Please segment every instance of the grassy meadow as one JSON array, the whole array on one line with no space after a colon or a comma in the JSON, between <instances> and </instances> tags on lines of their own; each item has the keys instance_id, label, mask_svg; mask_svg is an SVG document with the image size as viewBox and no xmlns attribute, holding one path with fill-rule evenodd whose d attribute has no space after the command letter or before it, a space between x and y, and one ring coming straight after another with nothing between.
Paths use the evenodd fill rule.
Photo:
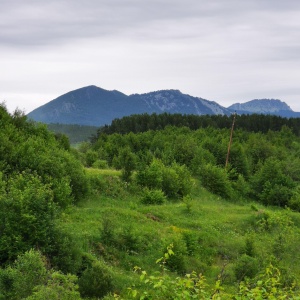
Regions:
<instances>
[{"instance_id":1,"label":"grassy meadow","mask_svg":"<svg viewBox=\"0 0 300 300\"><path fill-rule=\"evenodd\" d=\"M155 261L162 256L167 246L173 243L174 258L167 267L173 271L172 276L181 275L195 271L204 275L212 292L216 281L220 279L223 289L221 299L234 294L238 291L238 285L250 268L255 274L272 263L279 267L287 281L299 280L300 268L298 263L299 259L300 233L300 215L289 210L273 207L267 208L255 202L244 202L234 203L212 194L203 188L195 177L190 199L186 200L172 199L161 205L145 205L141 203L141 192L137 186L124 183L120 178L120 172L109 169L104 170L89 168L85 170L92 179L94 184L92 195L66 211L61 219L61 226L79 240L82 244L83 249L100 259L104 259L108 265L112 274L115 288L114 292L126 298L127 288L134 285L142 291L146 287L140 282L139 277L134 271L135 266L154 274L160 270ZM255 259L247 261L240 259L246 255Z\"/></svg>"}]
</instances>

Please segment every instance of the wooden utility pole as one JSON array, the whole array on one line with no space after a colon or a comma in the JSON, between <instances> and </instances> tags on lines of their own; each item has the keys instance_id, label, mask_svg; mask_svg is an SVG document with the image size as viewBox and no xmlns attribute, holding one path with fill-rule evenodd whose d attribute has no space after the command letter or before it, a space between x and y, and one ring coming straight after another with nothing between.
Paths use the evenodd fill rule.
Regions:
<instances>
[{"instance_id":1,"label":"wooden utility pole","mask_svg":"<svg viewBox=\"0 0 300 300\"><path fill-rule=\"evenodd\" d=\"M232 143L232 139L234 128L235 121L236 117L236 113L235 111L232 125L231 129L230 138L230 139L229 143L228 148L226 159L225 167L226 169L228 164L229 158L231 145Z\"/></svg>"}]
</instances>

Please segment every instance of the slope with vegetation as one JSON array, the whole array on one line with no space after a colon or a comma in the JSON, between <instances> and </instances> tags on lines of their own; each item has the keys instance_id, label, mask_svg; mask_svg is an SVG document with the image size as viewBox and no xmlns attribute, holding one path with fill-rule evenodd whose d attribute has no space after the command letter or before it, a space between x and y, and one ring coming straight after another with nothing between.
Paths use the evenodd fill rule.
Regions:
<instances>
[{"instance_id":1,"label":"slope with vegetation","mask_svg":"<svg viewBox=\"0 0 300 300\"><path fill-rule=\"evenodd\" d=\"M299 162L300 140L288 123L280 125L278 129L255 132L240 128L235 131L228 169L224 167L230 129L211 126L195 130L180 126L160 126L160 130L149 130L137 133L99 133L92 143L82 143L78 150L71 149L65 136L51 134L44 126L31 123L19 112L9 115L1 105L0 162L1 179L0 214L0 299L160 299L295 299L299 298L300 267L299 263L300 229ZM177 115L178 124L184 122L184 116Z\"/></svg>"}]
</instances>

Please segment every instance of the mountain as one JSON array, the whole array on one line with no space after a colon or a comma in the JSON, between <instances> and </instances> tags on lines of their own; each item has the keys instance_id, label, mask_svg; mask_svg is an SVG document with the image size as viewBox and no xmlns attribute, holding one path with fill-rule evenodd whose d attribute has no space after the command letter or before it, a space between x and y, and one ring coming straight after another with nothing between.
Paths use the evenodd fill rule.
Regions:
<instances>
[{"instance_id":1,"label":"mountain","mask_svg":"<svg viewBox=\"0 0 300 300\"><path fill-rule=\"evenodd\" d=\"M254 114L252 113L261 114L267 114L276 115L284 117L300 117L300 113L298 112L294 112L286 103L281 101L282 100L274 99L256 99L243 103L236 103L228 107L228 109L232 111L236 111L239 114Z\"/></svg>"},{"instance_id":2,"label":"mountain","mask_svg":"<svg viewBox=\"0 0 300 300\"><path fill-rule=\"evenodd\" d=\"M74 124L96 126L108 124L115 118L117 118L135 113L142 113L146 111L147 107L145 103L141 103L137 99L129 97L117 91L109 91L93 86L88 86L67 93L34 110L28 114L29 118L39 122L48 123Z\"/></svg>"},{"instance_id":3,"label":"mountain","mask_svg":"<svg viewBox=\"0 0 300 300\"><path fill-rule=\"evenodd\" d=\"M82 125L101 126L106 124L110 124L113 119L133 114L150 113L148 114L166 112L170 113L193 114L199 115L210 114L231 114L229 110L214 102L184 94L177 90L165 90L141 94L135 94L128 96L118 91L108 91L95 86L88 86L67 93L34 110L28 114L29 118L39 122L47 123L76 124Z\"/></svg>"},{"instance_id":4,"label":"mountain","mask_svg":"<svg viewBox=\"0 0 300 300\"><path fill-rule=\"evenodd\" d=\"M284 117L300 117L300 113L295 112L285 103L279 100L273 99L257 99L244 103L236 103L226 108L213 101L211 101L181 93L179 90L163 90L141 94L126 95L116 90L110 91L92 85L71 91L53 100L29 113L28 117L36 121L45 123L76 124L80 125L101 126L106 124L110 124L113 119L120 118L134 114L139 114L146 113L150 114L155 113L159 114L165 112L173 114L173 113L203 115L230 115L235 111L239 114L251 114L255 113L262 114L272 114Z\"/></svg>"}]
</instances>

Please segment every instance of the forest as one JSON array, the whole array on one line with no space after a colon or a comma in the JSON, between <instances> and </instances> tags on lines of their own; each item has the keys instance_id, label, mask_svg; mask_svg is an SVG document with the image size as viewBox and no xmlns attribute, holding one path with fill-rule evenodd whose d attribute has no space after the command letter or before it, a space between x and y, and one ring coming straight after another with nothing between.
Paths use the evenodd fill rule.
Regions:
<instances>
[{"instance_id":1,"label":"forest","mask_svg":"<svg viewBox=\"0 0 300 300\"><path fill-rule=\"evenodd\" d=\"M226 166L233 116L137 115L114 120L112 124L100 128L90 141L83 142L74 149L66 135L49 131L48 126L30 121L18 110L10 114L2 103L0 112L0 299L177 299L300 299L300 253L300 119L288 119L265 115L236 116L228 164Z\"/></svg>"}]
</instances>

